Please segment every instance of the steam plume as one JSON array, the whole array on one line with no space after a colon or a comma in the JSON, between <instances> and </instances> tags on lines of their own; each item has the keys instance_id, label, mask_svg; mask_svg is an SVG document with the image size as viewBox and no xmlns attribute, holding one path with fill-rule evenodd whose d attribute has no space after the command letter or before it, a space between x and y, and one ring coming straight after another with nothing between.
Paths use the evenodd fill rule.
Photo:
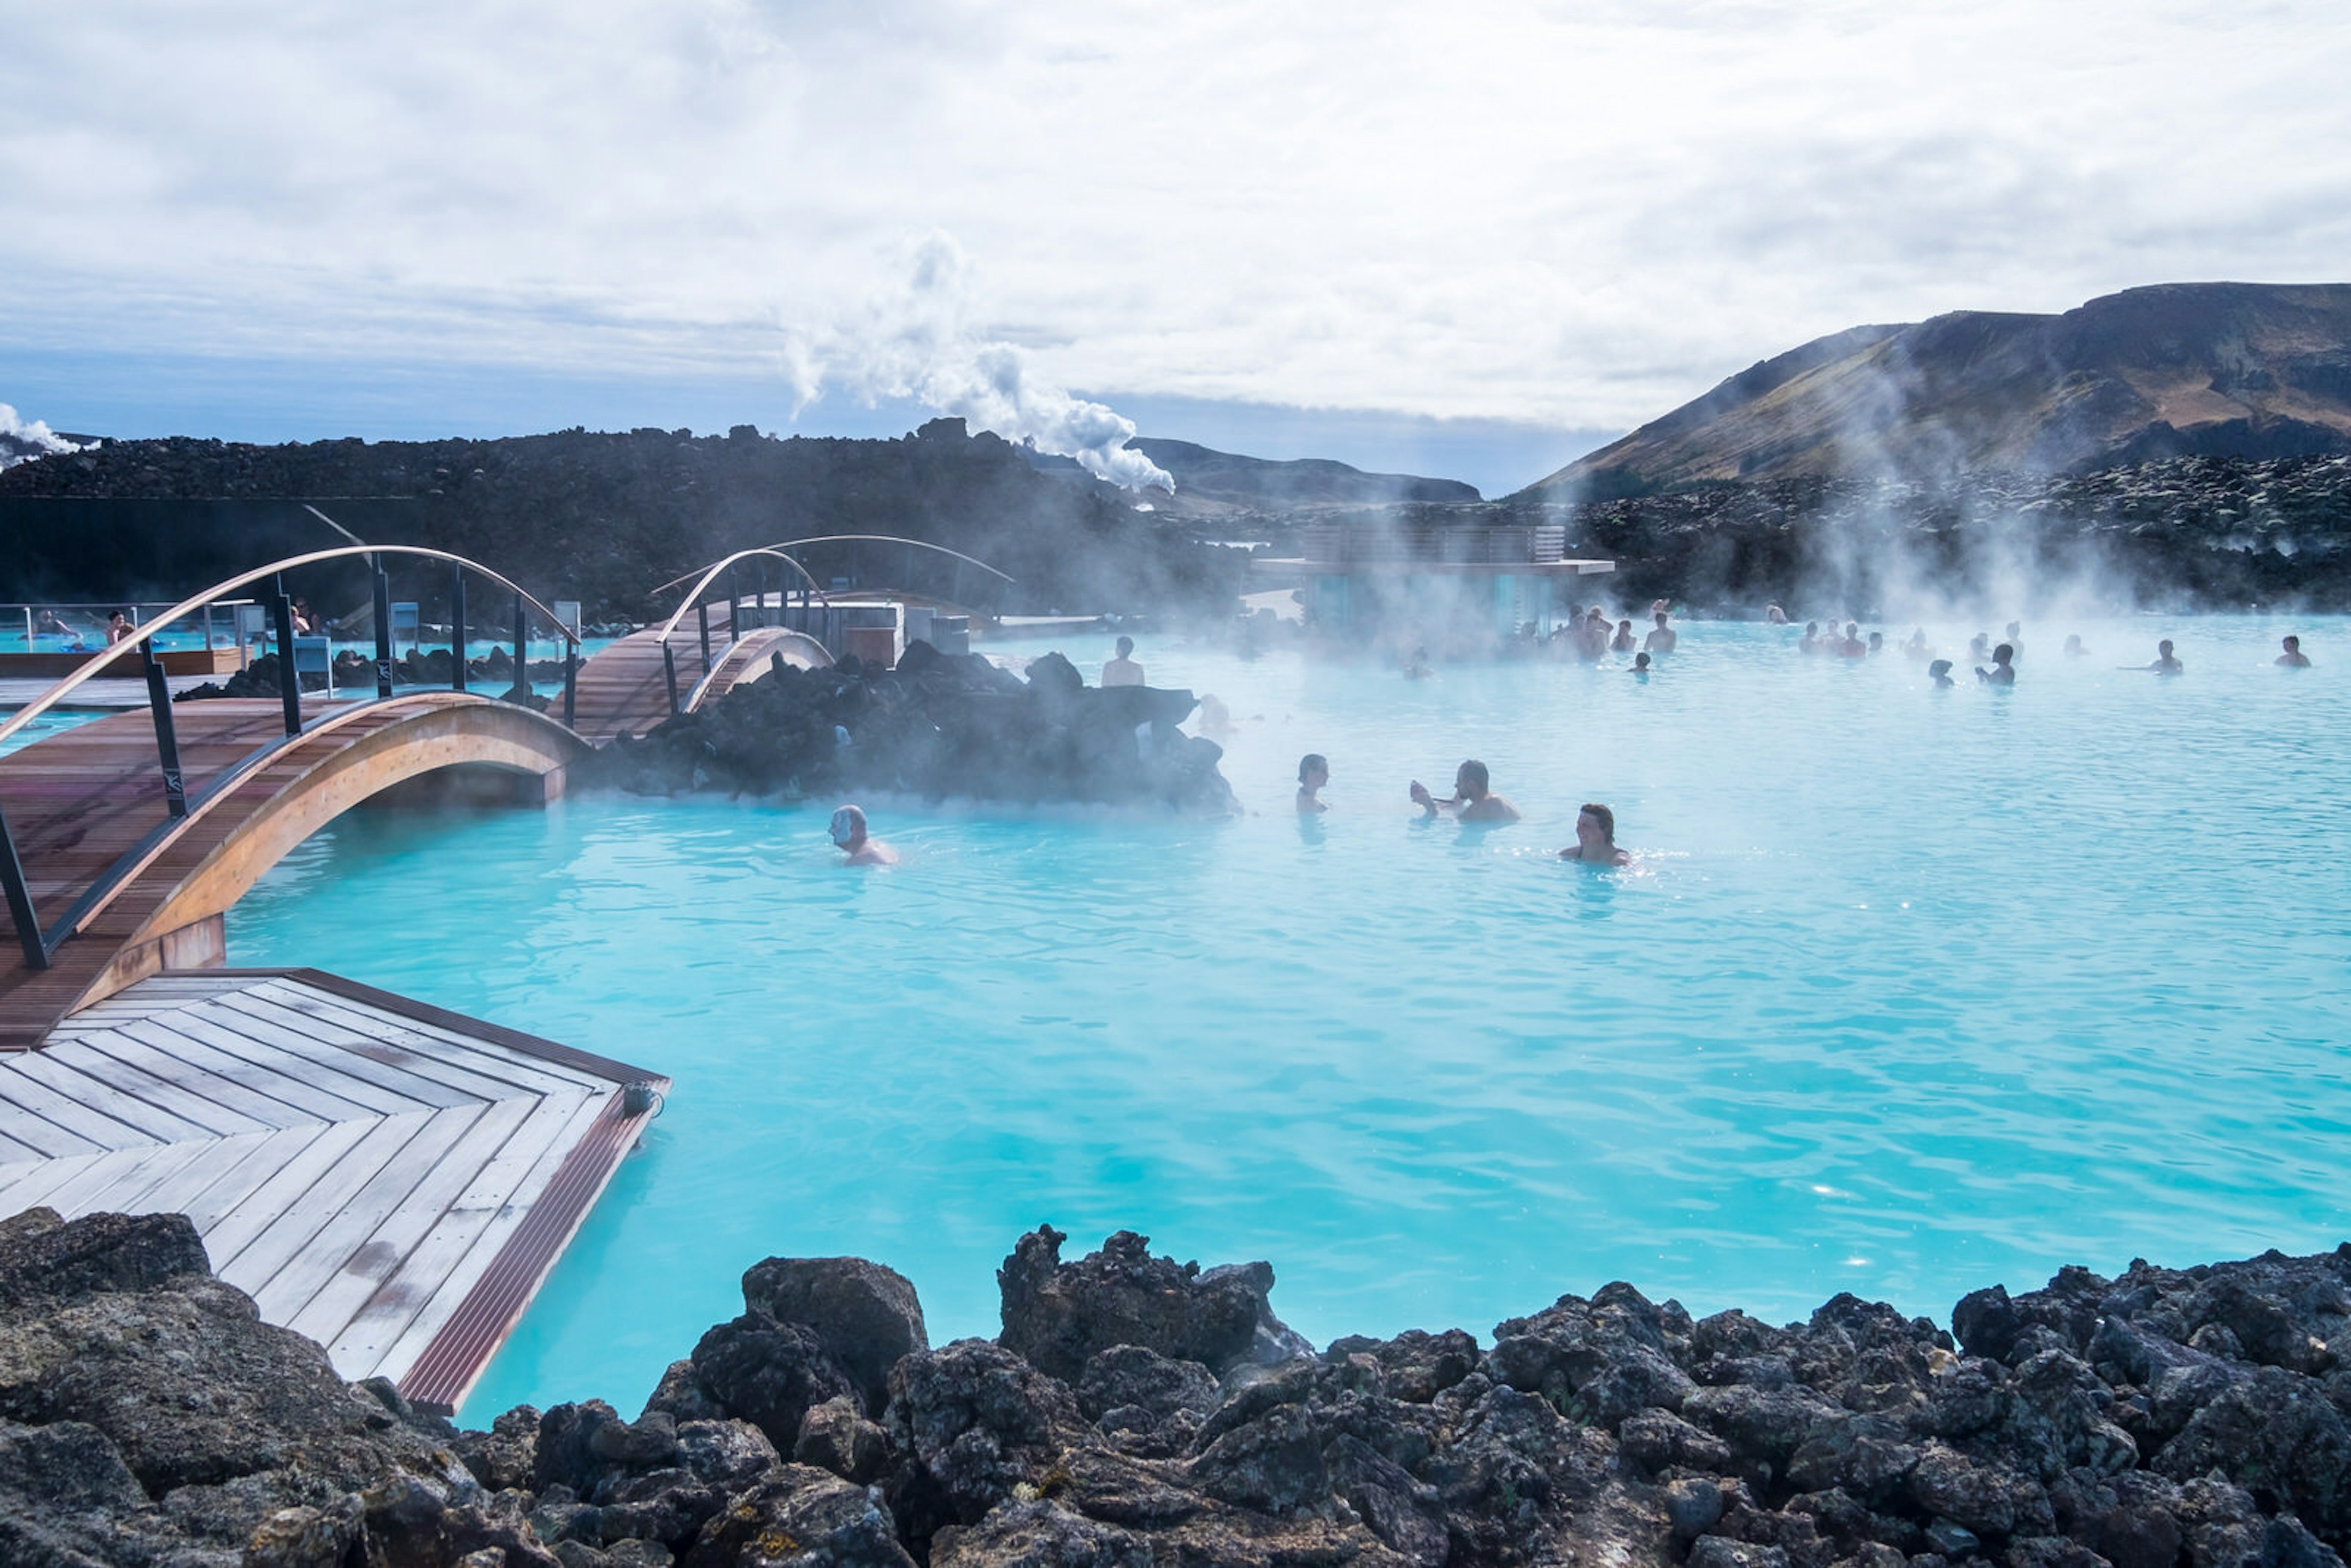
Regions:
<instances>
[{"instance_id":1,"label":"steam plume","mask_svg":"<svg viewBox=\"0 0 2351 1568\"><path fill-rule=\"evenodd\" d=\"M86 446L57 435L43 421L24 422L12 405L0 402L0 470L45 455L65 454L84 450Z\"/></svg>"},{"instance_id":2,"label":"steam plume","mask_svg":"<svg viewBox=\"0 0 2351 1568\"><path fill-rule=\"evenodd\" d=\"M829 379L866 398L910 397L1015 442L1027 442L1045 453L1071 457L1098 477L1129 490L1176 488L1171 475L1126 445L1137 426L1107 406L1081 399L1031 377L1022 351L1011 343L986 339L967 326L971 270L958 245L945 233L934 233L915 246L906 284L871 304L854 327L828 333L815 343L797 347L790 359L805 401L814 397Z\"/></svg>"}]
</instances>

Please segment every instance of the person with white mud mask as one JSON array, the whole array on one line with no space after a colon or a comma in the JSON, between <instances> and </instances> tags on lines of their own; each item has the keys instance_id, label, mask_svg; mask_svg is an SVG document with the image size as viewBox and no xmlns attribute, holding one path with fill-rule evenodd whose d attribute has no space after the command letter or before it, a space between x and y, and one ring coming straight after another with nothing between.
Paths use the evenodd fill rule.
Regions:
<instances>
[{"instance_id":1,"label":"person with white mud mask","mask_svg":"<svg viewBox=\"0 0 2351 1568\"><path fill-rule=\"evenodd\" d=\"M829 830L832 841L846 855L845 865L890 865L897 863L897 857L888 845L869 836L866 816L859 806L849 804L841 807L832 815Z\"/></svg>"}]
</instances>

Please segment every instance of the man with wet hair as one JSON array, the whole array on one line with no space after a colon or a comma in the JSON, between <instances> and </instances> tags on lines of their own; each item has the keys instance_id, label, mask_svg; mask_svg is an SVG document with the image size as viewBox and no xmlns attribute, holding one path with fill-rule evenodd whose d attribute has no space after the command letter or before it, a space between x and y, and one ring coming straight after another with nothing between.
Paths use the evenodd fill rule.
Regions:
<instances>
[{"instance_id":1,"label":"man with wet hair","mask_svg":"<svg viewBox=\"0 0 2351 1568\"><path fill-rule=\"evenodd\" d=\"M1319 789L1329 782L1330 774L1327 760L1322 754L1307 754L1301 761L1298 771L1299 788L1297 792L1296 810L1300 815L1311 815L1326 811L1329 806L1319 799Z\"/></svg>"},{"instance_id":2,"label":"man with wet hair","mask_svg":"<svg viewBox=\"0 0 2351 1568\"><path fill-rule=\"evenodd\" d=\"M1616 846L1614 837L1615 824L1613 810L1604 804L1585 803L1579 810L1575 829L1578 841L1576 846L1559 852L1560 857L1583 863L1622 866L1631 862L1629 852Z\"/></svg>"},{"instance_id":3,"label":"man with wet hair","mask_svg":"<svg viewBox=\"0 0 2351 1568\"><path fill-rule=\"evenodd\" d=\"M2311 668L2312 662L2301 650L2298 635L2290 635L2283 636L2282 644L2283 653L2273 662L2277 666L2295 668Z\"/></svg>"},{"instance_id":4,"label":"man with wet hair","mask_svg":"<svg viewBox=\"0 0 2351 1568\"><path fill-rule=\"evenodd\" d=\"M1140 686L1146 685L1144 667L1131 657L1135 644L1130 636L1121 635L1115 643L1115 657L1104 664L1100 683L1102 687Z\"/></svg>"},{"instance_id":5,"label":"man with wet hair","mask_svg":"<svg viewBox=\"0 0 2351 1568\"><path fill-rule=\"evenodd\" d=\"M1998 687L2013 687L2017 676L2013 666L2014 650L2011 644L2004 643L1992 649L1992 666L1989 670L1978 665L1975 672L1980 683Z\"/></svg>"},{"instance_id":6,"label":"man with wet hair","mask_svg":"<svg viewBox=\"0 0 2351 1568\"><path fill-rule=\"evenodd\" d=\"M2175 656L2173 641L2167 639L2159 642L2157 659L2147 665L2123 668L2142 670L2168 676L2175 676L2184 674L2184 664Z\"/></svg>"},{"instance_id":7,"label":"man with wet hair","mask_svg":"<svg viewBox=\"0 0 2351 1568\"><path fill-rule=\"evenodd\" d=\"M1644 650L1657 654L1669 653L1674 651L1677 642L1677 633L1668 625L1668 613L1661 605L1653 613L1654 628L1644 640Z\"/></svg>"},{"instance_id":8,"label":"man with wet hair","mask_svg":"<svg viewBox=\"0 0 2351 1568\"><path fill-rule=\"evenodd\" d=\"M1507 823L1520 821L1520 813L1507 800L1490 791L1489 768L1480 760L1465 760L1458 770L1454 796L1443 800L1434 798L1425 785L1416 779L1410 786L1410 798L1431 820L1443 811L1453 811L1461 822Z\"/></svg>"},{"instance_id":9,"label":"man with wet hair","mask_svg":"<svg viewBox=\"0 0 2351 1568\"><path fill-rule=\"evenodd\" d=\"M847 856L842 863L849 866L892 865L897 863L897 857L888 845L869 836L867 820L861 807L845 803L832 814L829 830L832 841Z\"/></svg>"}]
</instances>

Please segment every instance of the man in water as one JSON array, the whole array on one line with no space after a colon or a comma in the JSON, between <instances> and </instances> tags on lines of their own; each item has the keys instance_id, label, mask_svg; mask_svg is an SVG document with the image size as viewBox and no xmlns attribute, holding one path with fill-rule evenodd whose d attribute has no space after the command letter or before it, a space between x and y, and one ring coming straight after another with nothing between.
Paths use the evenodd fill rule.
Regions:
<instances>
[{"instance_id":1,"label":"man in water","mask_svg":"<svg viewBox=\"0 0 2351 1568\"><path fill-rule=\"evenodd\" d=\"M1575 847L1559 852L1561 858L1585 863L1620 866L1630 863L1632 858L1627 852L1616 846L1614 840L1614 821L1612 809L1604 804L1586 803L1580 808L1575 828L1578 841Z\"/></svg>"},{"instance_id":2,"label":"man in water","mask_svg":"<svg viewBox=\"0 0 2351 1568\"><path fill-rule=\"evenodd\" d=\"M2309 668L2313 663L2301 652L2298 635L2286 635L2283 640L2283 653L2273 662L2276 666L2297 668Z\"/></svg>"},{"instance_id":3,"label":"man in water","mask_svg":"<svg viewBox=\"0 0 2351 1568\"><path fill-rule=\"evenodd\" d=\"M1652 655L1646 652L1642 652L1635 654L1634 662L1629 672L1645 678L1650 674L1652 667Z\"/></svg>"},{"instance_id":4,"label":"man in water","mask_svg":"<svg viewBox=\"0 0 2351 1568\"><path fill-rule=\"evenodd\" d=\"M1834 651L1839 656L1846 658L1860 658L1865 656L1867 650L1865 643L1860 638L1857 622L1848 622L1844 631L1844 638Z\"/></svg>"},{"instance_id":5,"label":"man in water","mask_svg":"<svg viewBox=\"0 0 2351 1568\"><path fill-rule=\"evenodd\" d=\"M1789 618L1783 607L1774 602L1767 604L1765 615L1766 623L1775 625L1789 624Z\"/></svg>"},{"instance_id":6,"label":"man in water","mask_svg":"<svg viewBox=\"0 0 2351 1568\"><path fill-rule=\"evenodd\" d=\"M1945 659L1937 659L1928 664L1928 671L1933 689L1950 689L1956 685L1950 677L1951 662Z\"/></svg>"},{"instance_id":7,"label":"man in water","mask_svg":"<svg viewBox=\"0 0 2351 1568\"><path fill-rule=\"evenodd\" d=\"M2173 641L2167 639L2159 642L2157 659L2145 666L2130 667L2168 676L2175 676L2184 674L2184 664L2175 656Z\"/></svg>"},{"instance_id":8,"label":"man in water","mask_svg":"<svg viewBox=\"0 0 2351 1568\"><path fill-rule=\"evenodd\" d=\"M1299 788L1297 792L1296 810L1301 816L1322 813L1328 810L1327 804L1319 800L1319 789L1328 784L1330 775L1327 760L1322 754L1307 754L1301 761L1298 771Z\"/></svg>"},{"instance_id":9,"label":"man in water","mask_svg":"<svg viewBox=\"0 0 2351 1568\"><path fill-rule=\"evenodd\" d=\"M2016 678L2013 664L2014 651L2011 645L2002 643L1992 650L1993 665L1989 671L1980 665L1975 671L1980 682L1994 686L2013 687Z\"/></svg>"},{"instance_id":10,"label":"man in water","mask_svg":"<svg viewBox=\"0 0 2351 1568\"><path fill-rule=\"evenodd\" d=\"M2063 651L2067 657L2075 657L2085 656L2088 653L2077 632L2067 636Z\"/></svg>"},{"instance_id":11,"label":"man in water","mask_svg":"<svg viewBox=\"0 0 2351 1568\"><path fill-rule=\"evenodd\" d=\"M886 843L870 837L866 818L861 808L853 804L841 806L832 815L829 830L832 841L846 854L845 866L897 864L897 857Z\"/></svg>"},{"instance_id":12,"label":"man in water","mask_svg":"<svg viewBox=\"0 0 2351 1568\"><path fill-rule=\"evenodd\" d=\"M1505 823L1520 820L1520 813L1505 799L1490 791L1489 768L1480 760L1465 760L1458 769L1454 796L1442 801L1433 797L1425 785L1416 779L1410 786L1410 798L1431 819L1442 811L1453 811L1461 822Z\"/></svg>"},{"instance_id":13,"label":"man in water","mask_svg":"<svg viewBox=\"0 0 2351 1568\"><path fill-rule=\"evenodd\" d=\"M1611 651L1620 653L1633 652L1636 646L1631 620L1627 619L1620 622L1614 636L1610 644Z\"/></svg>"},{"instance_id":14,"label":"man in water","mask_svg":"<svg viewBox=\"0 0 2351 1568\"><path fill-rule=\"evenodd\" d=\"M1140 686L1145 685L1144 668L1131 657L1135 644L1131 637L1122 634L1115 643L1115 657L1104 664L1100 684L1102 687Z\"/></svg>"},{"instance_id":15,"label":"man in water","mask_svg":"<svg viewBox=\"0 0 2351 1568\"><path fill-rule=\"evenodd\" d=\"M1655 629L1648 633L1644 642L1644 650L1655 653L1671 653L1677 643L1677 633L1669 626L1667 612L1662 607L1654 612L1653 619Z\"/></svg>"},{"instance_id":16,"label":"man in water","mask_svg":"<svg viewBox=\"0 0 2351 1568\"><path fill-rule=\"evenodd\" d=\"M2021 628L2021 622L2011 621L2005 627L2004 639L2015 652L2021 653L2022 647Z\"/></svg>"},{"instance_id":17,"label":"man in water","mask_svg":"<svg viewBox=\"0 0 2351 1568\"><path fill-rule=\"evenodd\" d=\"M1823 643L1817 622L1808 622L1798 645L1800 653L1806 654L1816 654L1821 651Z\"/></svg>"}]
</instances>

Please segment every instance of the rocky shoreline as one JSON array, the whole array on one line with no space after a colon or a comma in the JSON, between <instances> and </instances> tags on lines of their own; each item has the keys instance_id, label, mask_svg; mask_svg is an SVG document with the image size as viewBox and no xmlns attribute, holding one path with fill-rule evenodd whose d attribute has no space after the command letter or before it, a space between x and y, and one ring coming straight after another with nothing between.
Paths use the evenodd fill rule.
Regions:
<instances>
[{"instance_id":1,"label":"rocky shoreline","mask_svg":"<svg viewBox=\"0 0 2351 1568\"><path fill-rule=\"evenodd\" d=\"M1156 805L1188 812L1224 814L1235 810L1230 788L1218 769L1222 748L1177 727L1197 705L1191 692L1144 687L1088 687L1075 666L1057 653L1031 661L1024 680L977 654L947 655L917 640L891 669L847 658L830 667L802 671L778 659L767 674L655 728L639 741L623 738L578 765L575 783L662 794L701 789L794 798L862 790L1008 801Z\"/></svg>"},{"instance_id":2,"label":"rocky shoreline","mask_svg":"<svg viewBox=\"0 0 2351 1568\"><path fill-rule=\"evenodd\" d=\"M1170 1568L1170 1564L1762 1568L2336 1568L2351 1528L2351 1374L2330 1345L2351 1329L2351 1249L2168 1270L2138 1261L2114 1281L2072 1267L2032 1293L1978 1291L1954 1307L1952 1333L1844 1294L1785 1328L1728 1311L1701 1320L1620 1282L1499 1324L1486 1343L1458 1328L1309 1346L1272 1314L1270 1267L1178 1265L1124 1231L1073 1263L1050 1227L1021 1238L1000 1270L1003 1333L931 1346L912 1284L864 1260L768 1259L744 1275L744 1313L708 1331L632 1421L600 1401L509 1411L475 1431L410 1409L386 1384L343 1385L316 1343L259 1322L247 1297L215 1281L184 1217L95 1215L68 1223L39 1208L0 1224L0 1560L14 1567L717 1568Z\"/></svg>"}]
</instances>

